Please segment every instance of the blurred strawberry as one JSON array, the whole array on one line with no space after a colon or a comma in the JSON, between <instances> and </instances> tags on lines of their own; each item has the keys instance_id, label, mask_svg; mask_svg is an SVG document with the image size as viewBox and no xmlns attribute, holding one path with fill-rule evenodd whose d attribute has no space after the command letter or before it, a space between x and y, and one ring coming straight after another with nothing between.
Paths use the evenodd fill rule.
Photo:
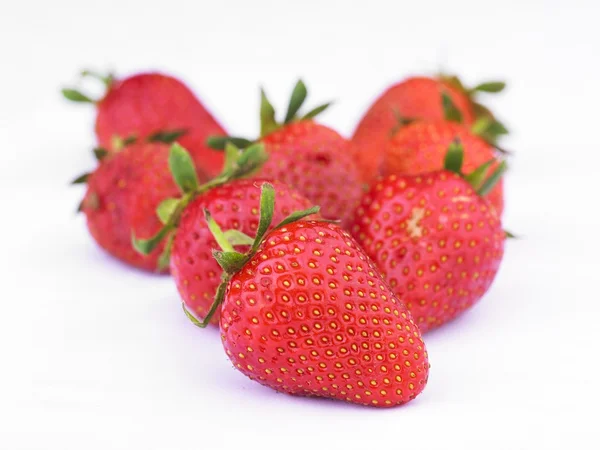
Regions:
<instances>
[{"instance_id":1,"label":"blurred strawberry","mask_svg":"<svg viewBox=\"0 0 600 450\"><path fill-rule=\"evenodd\" d=\"M110 151L117 151L133 140L170 143L176 140L188 149L200 171L211 177L219 172L223 163L223 155L206 147L206 140L209 135L225 133L222 127L188 87L176 78L159 73L144 73L117 80L110 75L104 76L84 70L84 76L92 76L101 80L106 85L106 92L100 99L95 100L75 89L63 89L63 94L67 99L77 102L86 102L95 104L97 111L95 128L99 146Z\"/></svg>"}]
</instances>

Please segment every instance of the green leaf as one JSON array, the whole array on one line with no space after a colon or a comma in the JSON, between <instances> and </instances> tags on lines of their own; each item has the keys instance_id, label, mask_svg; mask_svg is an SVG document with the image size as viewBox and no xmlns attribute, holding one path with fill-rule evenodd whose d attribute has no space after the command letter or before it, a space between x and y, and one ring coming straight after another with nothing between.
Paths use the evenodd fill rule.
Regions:
<instances>
[{"instance_id":1,"label":"green leaf","mask_svg":"<svg viewBox=\"0 0 600 450\"><path fill-rule=\"evenodd\" d=\"M449 94L443 91L442 96L442 108L443 106L445 120L462 123L463 119L462 114L458 109L452 100Z\"/></svg>"},{"instance_id":2,"label":"green leaf","mask_svg":"<svg viewBox=\"0 0 600 450\"><path fill-rule=\"evenodd\" d=\"M180 203L180 199L174 198L167 198L160 203L156 209L156 213L159 219L163 225L166 225L170 220Z\"/></svg>"},{"instance_id":3,"label":"green leaf","mask_svg":"<svg viewBox=\"0 0 600 450\"><path fill-rule=\"evenodd\" d=\"M498 93L505 89L507 83L499 81L495 81L491 82L485 82L478 85L474 87L471 91L476 92Z\"/></svg>"},{"instance_id":4,"label":"green leaf","mask_svg":"<svg viewBox=\"0 0 600 450\"><path fill-rule=\"evenodd\" d=\"M237 165L238 160L241 154L239 148L231 142L227 142L225 145L225 153L224 164L222 172L224 174L230 175L231 173Z\"/></svg>"},{"instance_id":5,"label":"green leaf","mask_svg":"<svg viewBox=\"0 0 600 450\"><path fill-rule=\"evenodd\" d=\"M482 116L484 117L479 117L473 124L471 128L472 133L477 135L479 136L483 136L490 126L493 120L492 118L487 116Z\"/></svg>"},{"instance_id":6,"label":"green leaf","mask_svg":"<svg viewBox=\"0 0 600 450\"><path fill-rule=\"evenodd\" d=\"M74 89L65 88L61 90L62 94L66 99L74 102L85 103L95 103L95 101L90 98L79 91Z\"/></svg>"},{"instance_id":7,"label":"green leaf","mask_svg":"<svg viewBox=\"0 0 600 450\"><path fill-rule=\"evenodd\" d=\"M302 80L298 80L293 90L290 100L285 118L284 123L290 123L295 117L298 111L299 111L307 96L307 90L305 85Z\"/></svg>"},{"instance_id":8,"label":"green leaf","mask_svg":"<svg viewBox=\"0 0 600 450\"><path fill-rule=\"evenodd\" d=\"M163 143L170 144L174 143L177 139L186 134L189 131L185 129L178 129L174 130L164 130L156 132L147 137L147 141L152 143L157 142Z\"/></svg>"},{"instance_id":9,"label":"green leaf","mask_svg":"<svg viewBox=\"0 0 600 450\"><path fill-rule=\"evenodd\" d=\"M132 230L131 240L133 248L140 253L144 255L148 255L159 245L162 240L172 228L171 226L164 226L159 232L152 237L148 239L140 239L136 238L135 234Z\"/></svg>"},{"instance_id":10,"label":"green leaf","mask_svg":"<svg viewBox=\"0 0 600 450\"><path fill-rule=\"evenodd\" d=\"M192 323L198 327L203 328L204 328L208 325L200 321L188 310L183 302L182 303L182 307L184 312L187 317Z\"/></svg>"},{"instance_id":11,"label":"green leaf","mask_svg":"<svg viewBox=\"0 0 600 450\"><path fill-rule=\"evenodd\" d=\"M122 142L123 147L125 147L134 143L137 141L137 136L133 135L126 137Z\"/></svg>"},{"instance_id":12,"label":"green leaf","mask_svg":"<svg viewBox=\"0 0 600 450\"><path fill-rule=\"evenodd\" d=\"M114 80L114 75L110 73L103 75L97 72L89 70L84 70L80 73L82 77L90 77L98 79L100 81L108 88L111 86Z\"/></svg>"},{"instance_id":13,"label":"green leaf","mask_svg":"<svg viewBox=\"0 0 600 450\"><path fill-rule=\"evenodd\" d=\"M224 150L227 143L232 143L238 148L243 148L247 147L252 144L252 141L244 138L231 136L210 136L207 140L206 144L210 148L217 150Z\"/></svg>"},{"instance_id":14,"label":"green leaf","mask_svg":"<svg viewBox=\"0 0 600 450\"><path fill-rule=\"evenodd\" d=\"M458 77L454 75L443 75L443 73L440 77L441 80L447 83L455 88L461 92L465 92L467 91L459 77Z\"/></svg>"},{"instance_id":15,"label":"green leaf","mask_svg":"<svg viewBox=\"0 0 600 450\"><path fill-rule=\"evenodd\" d=\"M204 215L209 229L211 233L217 242L220 248L225 252L235 252L235 251L232 245L227 239L224 233L221 228L213 218L208 209L204 209Z\"/></svg>"},{"instance_id":16,"label":"green leaf","mask_svg":"<svg viewBox=\"0 0 600 450\"><path fill-rule=\"evenodd\" d=\"M70 183L73 184L80 184L87 183L88 180L90 175L92 174L89 173L85 173L76 178Z\"/></svg>"},{"instance_id":17,"label":"green leaf","mask_svg":"<svg viewBox=\"0 0 600 450\"><path fill-rule=\"evenodd\" d=\"M518 239L520 238L511 232L507 230L504 230L505 234L505 237L509 239Z\"/></svg>"},{"instance_id":18,"label":"green leaf","mask_svg":"<svg viewBox=\"0 0 600 450\"><path fill-rule=\"evenodd\" d=\"M324 111L330 106L334 103L333 102L329 102L316 107L307 113L302 117L303 120L307 120L311 119L315 117Z\"/></svg>"},{"instance_id":19,"label":"green leaf","mask_svg":"<svg viewBox=\"0 0 600 450\"><path fill-rule=\"evenodd\" d=\"M238 230L234 229L231 229L224 232L224 235L228 242L233 246L252 245L254 241L253 238Z\"/></svg>"},{"instance_id":20,"label":"green leaf","mask_svg":"<svg viewBox=\"0 0 600 450\"><path fill-rule=\"evenodd\" d=\"M237 252L213 250L213 256L224 271L228 274L234 274L240 271L249 258L241 253Z\"/></svg>"},{"instance_id":21,"label":"green leaf","mask_svg":"<svg viewBox=\"0 0 600 450\"><path fill-rule=\"evenodd\" d=\"M461 174L461 172L464 156L464 150L460 141L457 137L449 146L445 156L444 165L445 169L458 174Z\"/></svg>"},{"instance_id":22,"label":"green leaf","mask_svg":"<svg viewBox=\"0 0 600 450\"><path fill-rule=\"evenodd\" d=\"M97 161L101 161L109 154L108 150L98 147L100 148L97 148L93 149L93 152Z\"/></svg>"},{"instance_id":23,"label":"green leaf","mask_svg":"<svg viewBox=\"0 0 600 450\"><path fill-rule=\"evenodd\" d=\"M314 206L309 209L298 211L292 213L288 216L273 229L277 229L285 226L291 223L295 222L313 214L317 214L320 210L320 206ZM331 221L336 223L339 221Z\"/></svg>"},{"instance_id":24,"label":"green leaf","mask_svg":"<svg viewBox=\"0 0 600 450\"><path fill-rule=\"evenodd\" d=\"M474 171L469 174L465 176L465 180L476 190L480 188L484 181L487 175L490 168L496 161L494 158L477 167Z\"/></svg>"},{"instance_id":25,"label":"green leaf","mask_svg":"<svg viewBox=\"0 0 600 450\"><path fill-rule=\"evenodd\" d=\"M157 261L157 267L158 271L162 272L169 268L171 256L171 252L175 235L177 233L173 230L168 234L164 249L163 250Z\"/></svg>"},{"instance_id":26,"label":"green leaf","mask_svg":"<svg viewBox=\"0 0 600 450\"><path fill-rule=\"evenodd\" d=\"M253 245L250 251L250 254L255 253L272 222L274 212L275 196L275 191L273 185L267 182L266 182L261 185L260 208L260 215L259 224Z\"/></svg>"},{"instance_id":27,"label":"green leaf","mask_svg":"<svg viewBox=\"0 0 600 450\"><path fill-rule=\"evenodd\" d=\"M217 312L221 304L223 303L227 285L229 280L226 277L219 285L212 304L211 307L203 321L200 321L193 316L187 309L183 303L182 304L185 313L188 318L197 326L201 328L205 328L210 322L215 313Z\"/></svg>"},{"instance_id":28,"label":"green leaf","mask_svg":"<svg viewBox=\"0 0 600 450\"><path fill-rule=\"evenodd\" d=\"M198 188L199 184L194 164L192 159L188 152L183 147L176 143L171 146L169 157L169 167L175 181L181 190L186 193L196 190Z\"/></svg>"},{"instance_id":29,"label":"green leaf","mask_svg":"<svg viewBox=\"0 0 600 450\"><path fill-rule=\"evenodd\" d=\"M268 160L268 155L265 150L264 145L259 143L260 144L254 144L242 151L237 160L237 167L235 171L234 177L239 178L251 175L261 168L264 163Z\"/></svg>"},{"instance_id":30,"label":"green leaf","mask_svg":"<svg viewBox=\"0 0 600 450\"><path fill-rule=\"evenodd\" d=\"M263 89L261 89L260 121L260 129L261 137L263 137L277 129L278 125L275 119L275 111L272 105L269 101Z\"/></svg>"},{"instance_id":31,"label":"green leaf","mask_svg":"<svg viewBox=\"0 0 600 450\"><path fill-rule=\"evenodd\" d=\"M488 194L495 186L502 176L507 169L507 165L506 161L502 161L492 174L490 176L481 186L477 191L480 196L484 196Z\"/></svg>"}]
</instances>

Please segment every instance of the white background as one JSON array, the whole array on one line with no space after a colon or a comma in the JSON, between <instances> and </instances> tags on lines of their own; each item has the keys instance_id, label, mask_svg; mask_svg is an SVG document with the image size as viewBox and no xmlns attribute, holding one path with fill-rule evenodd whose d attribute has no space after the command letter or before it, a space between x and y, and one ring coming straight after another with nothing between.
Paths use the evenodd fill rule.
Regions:
<instances>
[{"instance_id":1,"label":"white background","mask_svg":"<svg viewBox=\"0 0 600 450\"><path fill-rule=\"evenodd\" d=\"M0 450L227 449L324 449L532 449L599 448L597 427L599 327L598 198L600 72L600 9L598 1L392 1L388 2L312 1L79 1L2 1L0 18ZM453 323L425 336L432 362L429 385L420 397L405 407L383 410L281 395L250 381L234 370L223 352L217 330L196 330L182 314L175 288L169 277L148 276L120 265L98 250L88 235L82 218L73 214L83 189L67 186L72 177L93 167L93 109L70 105L59 97L60 85L77 81L76 73L82 68L112 69L126 75L143 69L160 69L182 76L229 130L250 135L257 132L258 84L265 84L274 103L282 108L298 75L308 83L310 104L334 98L337 104L321 119L348 136L365 108L385 86L411 73L434 73L440 68L461 73L469 83L501 77L510 83L507 92L490 102L513 133L504 144L515 152L507 182L506 227L523 237L508 244L503 265L493 288L478 306Z\"/></svg>"}]
</instances>

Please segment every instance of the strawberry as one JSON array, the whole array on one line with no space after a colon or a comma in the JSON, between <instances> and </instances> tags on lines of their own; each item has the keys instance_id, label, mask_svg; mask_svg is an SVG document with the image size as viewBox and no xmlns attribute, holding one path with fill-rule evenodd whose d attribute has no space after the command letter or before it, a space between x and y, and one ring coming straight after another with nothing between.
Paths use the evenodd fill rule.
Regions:
<instances>
[{"instance_id":1,"label":"strawberry","mask_svg":"<svg viewBox=\"0 0 600 450\"><path fill-rule=\"evenodd\" d=\"M496 152L493 147L482 138L473 133L470 129L459 123L448 121L439 121L435 122L415 122L401 127L383 147L383 161L381 175L416 175L422 173L436 171L443 168L446 151L452 142L459 138L464 150L464 170L468 173L487 162L497 160ZM503 212L503 190L501 180L490 193L488 199L496 209L499 215ZM497 161L491 168L497 168Z\"/></svg>"},{"instance_id":2,"label":"strawberry","mask_svg":"<svg viewBox=\"0 0 600 450\"><path fill-rule=\"evenodd\" d=\"M452 319L478 301L489 288L497 272L502 258L505 235L495 209L483 196L491 190L505 168L505 163L500 164L486 181L485 176L492 163L487 163L465 177L460 173L463 155L461 146L455 143L450 147L446 159L446 169L419 175L390 175L377 181L363 198L355 217L355 222L351 229L358 242L381 270L390 286L406 304L423 333Z\"/></svg>"},{"instance_id":3,"label":"strawberry","mask_svg":"<svg viewBox=\"0 0 600 450\"><path fill-rule=\"evenodd\" d=\"M224 270L223 281L218 290L213 309L222 306L220 323L223 344L227 354L237 368L248 377L276 390L294 395L326 397L366 405L388 407L403 404L415 398L426 385L429 368L427 352L419 331L406 307L392 291L368 258L350 235L336 224L320 221L295 221L319 209L315 208L294 214L283 221L266 235L272 219L274 189L266 183L262 185L260 225L251 249L244 254L226 249L214 252L215 257ZM212 229L216 236L224 234L213 221ZM194 323L201 325L191 314L187 312Z\"/></svg>"},{"instance_id":4,"label":"strawberry","mask_svg":"<svg viewBox=\"0 0 600 450\"><path fill-rule=\"evenodd\" d=\"M301 116L298 113L307 95L307 90L302 81L298 81L293 91L284 121L279 124L275 119L275 111L263 91L261 95L261 133L259 140L264 146L270 157L257 176L263 178L281 181L293 187L315 204L320 205L323 217L330 219L340 219L344 225L350 222L351 213L358 203L362 192L359 170L353 158L352 144L332 129L317 123L312 118L327 108L328 104L320 106ZM241 138L220 136L209 139L209 144L214 148L222 148L225 142L230 141L240 145L247 145L251 141Z\"/></svg>"},{"instance_id":5,"label":"strawberry","mask_svg":"<svg viewBox=\"0 0 600 450\"><path fill-rule=\"evenodd\" d=\"M89 231L98 244L111 255L135 267L147 270L155 270L162 248L158 248L148 256L144 256L135 251L131 244L131 229L142 236L154 235L162 226L154 212L162 198L179 195L179 191L168 170L168 160L169 150L168 146L158 143L131 144L117 154L107 154L100 150L96 150L96 154L101 160L96 170L75 180L76 183L87 182L87 191L80 207L86 217Z\"/></svg>"},{"instance_id":6,"label":"strawberry","mask_svg":"<svg viewBox=\"0 0 600 450\"><path fill-rule=\"evenodd\" d=\"M454 105L453 113L457 119L461 119L468 126L474 125L477 118L483 119L477 126L491 141L499 135L507 132L503 125L495 119L489 110L474 100L479 92L499 92L506 86L501 82L483 83L470 90L465 88L457 77L442 77L438 78L422 77L412 77L392 86L379 97L362 118L356 128L352 140L356 146L357 158L360 163L362 179L368 182L372 180L378 175L383 163L383 149L388 139L398 127L398 121L416 120L437 121L447 118L447 106Z\"/></svg>"},{"instance_id":7,"label":"strawberry","mask_svg":"<svg viewBox=\"0 0 600 450\"><path fill-rule=\"evenodd\" d=\"M223 226L234 231L230 232L229 240L239 248L245 249L244 244L252 243L252 239L244 240L243 234L255 235L259 222L259 198L262 181L245 179L234 181L201 194L185 208L181 216L173 244L171 260L171 272L185 306L197 316L204 318L210 308L221 279L222 270L211 254L211 249L219 247L210 231L203 215L206 209L213 212L215 220ZM273 185L278 193L274 211L275 221L279 222L294 211L306 209L311 206L310 202L285 184L275 181ZM212 323L218 324L219 316L218 312L213 316Z\"/></svg>"},{"instance_id":8,"label":"strawberry","mask_svg":"<svg viewBox=\"0 0 600 450\"><path fill-rule=\"evenodd\" d=\"M209 135L225 133L222 127L186 85L176 78L159 73L142 73L117 81L111 76L101 76L85 70L84 75L92 75L102 80L106 86L106 92L103 97L95 101L75 89L63 89L64 97L74 101L95 103L97 111L95 128L99 146L110 151L119 150L128 139L149 140L169 143L176 140L190 151L197 166L210 177L215 176L219 171L223 163L223 155L213 151L206 146L205 141Z\"/></svg>"}]
</instances>

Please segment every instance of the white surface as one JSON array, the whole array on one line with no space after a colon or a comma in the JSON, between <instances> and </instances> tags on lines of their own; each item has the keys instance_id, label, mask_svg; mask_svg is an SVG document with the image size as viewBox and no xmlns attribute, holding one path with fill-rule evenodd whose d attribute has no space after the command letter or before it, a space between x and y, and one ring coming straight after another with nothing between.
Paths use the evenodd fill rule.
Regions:
<instances>
[{"instance_id":1,"label":"white surface","mask_svg":"<svg viewBox=\"0 0 600 450\"><path fill-rule=\"evenodd\" d=\"M541 2L499 1L384 2L370 1L355 7L347 1L138 2L105 0L101 1L5 2L0 9L0 235L3 239L0 263L0 449L36 449L293 449L326 448L363 449L534 449L597 448L597 434L592 412L598 401L598 226L598 167L600 163L598 56L598 1ZM281 108L298 74L309 84L311 105L334 97L338 103L322 119L347 135L373 97L389 83L412 72L432 72L442 67L462 73L469 82L505 76L511 89L491 103L514 132L505 145L516 151L507 185L506 226L525 238L509 243L502 268L490 294L462 319L426 336L432 366L429 384L423 394L405 408L381 410L279 395L248 380L234 370L222 350L217 330L199 331L186 321L170 278L147 276L118 264L97 249L74 211L83 191L66 185L73 176L92 167L92 110L63 103L57 91L83 67L114 68L121 74L154 67L182 75L229 129L252 135L257 129L258 83L263 83Z\"/></svg>"}]
</instances>

